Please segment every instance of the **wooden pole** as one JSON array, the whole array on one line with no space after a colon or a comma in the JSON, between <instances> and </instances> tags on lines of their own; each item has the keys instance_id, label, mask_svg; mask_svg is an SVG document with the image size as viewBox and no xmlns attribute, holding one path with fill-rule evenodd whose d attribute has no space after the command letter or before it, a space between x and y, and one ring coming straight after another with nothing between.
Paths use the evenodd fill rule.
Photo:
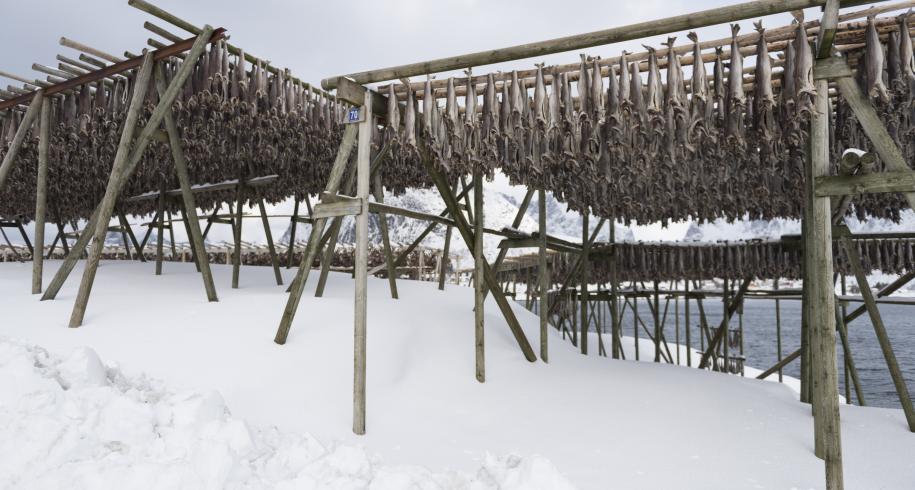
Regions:
<instances>
[{"instance_id":1,"label":"wooden pole","mask_svg":"<svg viewBox=\"0 0 915 490\"><path fill-rule=\"evenodd\" d=\"M538 42L466 54L458 56L344 75L359 84L365 84L414 76L462 69L534 57L639 39L680 31L797 10L824 5L827 0L758 0L687 14L607 29L599 31ZM321 80L322 87L327 90L336 88L338 76Z\"/></svg>"},{"instance_id":2,"label":"wooden pole","mask_svg":"<svg viewBox=\"0 0 915 490\"><path fill-rule=\"evenodd\" d=\"M318 251L322 233L326 222L326 218L317 218L313 223L308 242L296 275L290 286L290 293L274 341L278 344L285 344L294 317L303 293L306 280ZM333 166L325 188L325 192L336 193L339 187L357 135L357 127L353 125L347 125Z\"/></svg>"},{"instance_id":3,"label":"wooden pole","mask_svg":"<svg viewBox=\"0 0 915 490\"><path fill-rule=\"evenodd\" d=\"M243 210L245 198L245 176L240 172L236 189L235 226L233 230L234 247L233 254L233 263L231 288L238 289L241 263L241 246L243 215Z\"/></svg>"},{"instance_id":4,"label":"wooden pole","mask_svg":"<svg viewBox=\"0 0 915 490\"><path fill-rule=\"evenodd\" d=\"M588 317L588 286L590 261L589 254L589 213L587 210L582 213L582 242L580 283L581 297L581 325L580 344L581 354L588 355L589 318Z\"/></svg>"},{"instance_id":5,"label":"wooden pole","mask_svg":"<svg viewBox=\"0 0 915 490\"><path fill-rule=\"evenodd\" d=\"M815 417L822 419L817 437L822 440L826 471L826 488L831 489L843 489L843 477L835 344L835 295L832 286L832 266L833 262L831 207L829 197L816 197L813 182L808 180L806 191L812 195L812 221L809 229L811 239L807 243L814 249L810 257L814 260L809 269L814 279L810 295L811 303L810 318L813 335L812 349L816 351L812 373L816 388ZM826 80L816 80L815 110L811 112L811 123L810 139L811 143L810 174L814 178L829 174L829 115L828 84Z\"/></svg>"},{"instance_id":6,"label":"wooden pole","mask_svg":"<svg viewBox=\"0 0 915 490\"><path fill-rule=\"evenodd\" d=\"M189 240L196 252L196 265L202 276L208 301L215 302L218 298L209 264L209 259L198 219L196 202L192 189L187 162L181 146L181 140L171 107L168 107L163 116L163 120L181 191L184 212L189 232ZM164 97L168 89L164 68L161 64L156 67L156 85L160 98ZM161 238L162 228L160 223L159 232L160 236L157 253L161 258ZM161 261L157 265L157 271L161 269ZM163 195L165 190L163 180Z\"/></svg>"},{"instance_id":7,"label":"wooden pole","mask_svg":"<svg viewBox=\"0 0 915 490\"><path fill-rule=\"evenodd\" d=\"M483 239L484 218L482 174L475 165L473 179L474 193L474 242L473 251L475 264L474 271L474 293L475 303L474 307L475 321L475 374L478 382L485 382L484 324L484 262ZM493 283L493 288L497 290L497 285Z\"/></svg>"},{"instance_id":8,"label":"wooden pole","mask_svg":"<svg viewBox=\"0 0 915 490\"><path fill-rule=\"evenodd\" d=\"M290 236L288 241L287 260L286 267L287 269L291 268L293 263L295 239L299 213L299 204L300 200L297 193L294 198L295 201L294 206L293 214L291 218L290 231Z\"/></svg>"},{"instance_id":9,"label":"wooden pole","mask_svg":"<svg viewBox=\"0 0 915 490\"><path fill-rule=\"evenodd\" d=\"M780 301L776 295L775 304L776 337L777 349L777 360L780 364L782 360L782 346L781 323ZM778 379L780 383L783 382L783 372L781 368L778 369ZM778 292L779 286L779 281L777 277L773 283L773 289Z\"/></svg>"},{"instance_id":10,"label":"wooden pole","mask_svg":"<svg viewBox=\"0 0 915 490\"><path fill-rule=\"evenodd\" d=\"M71 328L81 325L101 254L108 223L118 194L131 175L142 157L151 136L157 131L165 112L169 109L195 66L196 61L203 52L213 32L213 28L207 25L194 42L185 62L180 66L166 92L149 118L146 125L133 143L134 147L128 156L128 148L131 142L138 114L125 120L126 125L116 156L112 175L100 208L94 237L95 241L91 249L70 323ZM148 85L153 66L152 54L148 53L144 58L144 65L139 72L145 76L145 80L138 77L138 82L143 80L146 85L138 83L137 87L144 87ZM136 113L144 100L136 97L131 102L131 111L136 101ZM134 94L141 92L145 97L145 90L135 90Z\"/></svg>"},{"instance_id":11,"label":"wooden pole","mask_svg":"<svg viewBox=\"0 0 915 490\"><path fill-rule=\"evenodd\" d=\"M633 314L633 330L634 338L635 358L636 362L640 360L639 339L639 333L638 324L639 320L638 311L638 297L636 294L633 298L632 305L631 309ZM634 282L633 284L633 289L635 289Z\"/></svg>"},{"instance_id":12,"label":"wooden pole","mask_svg":"<svg viewBox=\"0 0 915 490\"><path fill-rule=\"evenodd\" d=\"M661 332L659 304L659 284L657 280L653 280L653 289L654 293L653 295L654 307L652 310L652 314L654 322L654 362L660 362L660 352L661 354L660 346Z\"/></svg>"},{"instance_id":13,"label":"wooden pole","mask_svg":"<svg viewBox=\"0 0 915 490\"><path fill-rule=\"evenodd\" d=\"M687 366L692 367L692 363L691 332L690 298L689 295L689 280L686 280L684 290L685 290L684 303L684 323L686 347L687 346L686 357Z\"/></svg>"},{"instance_id":14,"label":"wooden pole","mask_svg":"<svg viewBox=\"0 0 915 490\"><path fill-rule=\"evenodd\" d=\"M680 343L680 325L679 302L679 297L675 295L674 297L675 307L674 315L675 321L675 343L677 347L676 356L676 364L680 366L680 352L681 348Z\"/></svg>"},{"instance_id":15,"label":"wooden pole","mask_svg":"<svg viewBox=\"0 0 915 490\"><path fill-rule=\"evenodd\" d=\"M382 237L382 242L385 261L387 268L387 272L390 292L393 299L398 299L398 293L396 281L396 268L394 265L394 261L392 249L389 236L387 217L385 213L378 213L379 227ZM376 202L383 203L384 199L384 194L381 177L381 173L376 173L374 177L375 181L374 190L374 194ZM443 279L440 278L440 289L443 289ZM447 241L446 243L446 251L447 249Z\"/></svg>"},{"instance_id":16,"label":"wooden pole","mask_svg":"<svg viewBox=\"0 0 915 490\"><path fill-rule=\"evenodd\" d=\"M33 267L32 286L32 294L39 294L42 290L45 235L45 227L47 203L48 163L50 128L50 116L51 102L41 104L40 109L39 142L38 153L38 167L36 193L35 227L34 238Z\"/></svg>"},{"instance_id":17,"label":"wooden pole","mask_svg":"<svg viewBox=\"0 0 915 490\"><path fill-rule=\"evenodd\" d=\"M123 173L133 135L136 129L139 112L144 100L151 76L154 62L151 54L147 54L137 77L131 101L124 124L122 133L104 197L98 208L98 214L94 229L88 227L82 234L94 238L72 313L69 325L72 328L79 327L82 323L91 288L101 255L108 229L108 223L116 201L119 179Z\"/></svg>"},{"instance_id":18,"label":"wooden pole","mask_svg":"<svg viewBox=\"0 0 915 490\"><path fill-rule=\"evenodd\" d=\"M166 192L165 194L166 183L164 178L161 183L161 189L158 198L157 227L156 263L155 268L155 275L162 275L163 259L164 228L165 212L165 206Z\"/></svg>"},{"instance_id":19,"label":"wooden pole","mask_svg":"<svg viewBox=\"0 0 915 490\"><path fill-rule=\"evenodd\" d=\"M446 279L447 267L450 255L450 246L453 230L453 226L447 226L446 231L443 249L441 256L441 261L439 271L439 281L438 290L444 290L445 283Z\"/></svg>"},{"instance_id":20,"label":"wooden pole","mask_svg":"<svg viewBox=\"0 0 915 490\"><path fill-rule=\"evenodd\" d=\"M353 432L359 435L365 434L366 420L366 349L367 317L368 231L371 151L373 127L375 123L372 111L371 91L366 91L362 110L363 121L358 124L357 170L356 197L361 200L362 208L356 219L355 282L354 358Z\"/></svg>"},{"instance_id":21,"label":"wooden pole","mask_svg":"<svg viewBox=\"0 0 915 490\"><path fill-rule=\"evenodd\" d=\"M615 226L616 224L615 219L609 219L609 241L612 247L611 251L609 268L610 282L610 305L611 327L611 350L613 359L618 359L623 358L621 342L621 317L618 306L619 302L618 295L617 258L615 235Z\"/></svg>"},{"instance_id":22,"label":"wooden pole","mask_svg":"<svg viewBox=\"0 0 915 490\"><path fill-rule=\"evenodd\" d=\"M909 430L915 433L915 410L903 375L897 360L884 324L875 300L874 295L870 287L861 261L848 236L844 236L841 241L849 262L852 268L868 313L896 390L908 424Z\"/></svg>"},{"instance_id":23,"label":"wooden pole","mask_svg":"<svg viewBox=\"0 0 915 490\"><path fill-rule=\"evenodd\" d=\"M866 405L863 392L853 358L847 333L846 326L844 322L844 315L841 310L837 308L836 315L836 323L843 349L843 354L845 359L846 383L846 395L847 403L851 404L851 398L848 385L850 376L859 403L862 407ZM844 301L842 306L844 307Z\"/></svg>"},{"instance_id":24,"label":"wooden pole","mask_svg":"<svg viewBox=\"0 0 915 490\"><path fill-rule=\"evenodd\" d=\"M11 170L27 132L29 131L39 114L43 104L44 98L42 89L38 89L35 94L9 146L0 166L0 192L4 189L6 180Z\"/></svg>"},{"instance_id":25,"label":"wooden pole","mask_svg":"<svg viewBox=\"0 0 915 490\"><path fill-rule=\"evenodd\" d=\"M283 281L278 258L273 240L266 209L265 201L263 197L261 197L258 202L262 223L264 230L272 265L274 272L277 285L283 285Z\"/></svg>"},{"instance_id":26,"label":"wooden pole","mask_svg":"<svg viewBox=\"0 0 915 490\"><path fill-rule=\"evenodd\" d=\"M550 313L548 292L549 288L549 268L546 253L547 236L546 191L542 188L538 190L538 216L539 232L538 265L539 286L538 291L538 308L540 327L540 356L544 363L549 363L548 350L548 336L549 314Z\"/></svg>"}]
</instances>

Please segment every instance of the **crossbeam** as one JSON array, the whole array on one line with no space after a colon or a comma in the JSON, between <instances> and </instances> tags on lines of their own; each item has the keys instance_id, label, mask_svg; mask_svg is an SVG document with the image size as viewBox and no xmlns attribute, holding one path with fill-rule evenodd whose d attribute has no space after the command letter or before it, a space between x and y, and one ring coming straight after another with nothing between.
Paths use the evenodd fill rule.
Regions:
<instances>
[{"instance_id":1,"label":"crossbeam","mask_svg":"<svg viewBox=\"0 0 915 490\"><path fill-rule=\"evenodd\" d=\"M676 16L560 38L414 63L326 78L321 81L322 88L329 90L338 88L340 80L348 79L358 84L366 84L426 74L457 70L583 49L709 26L825 5L827 0L758 0ZM841 2L845 6L863 3L857 1Z\"/></svg>"}]
</instances>

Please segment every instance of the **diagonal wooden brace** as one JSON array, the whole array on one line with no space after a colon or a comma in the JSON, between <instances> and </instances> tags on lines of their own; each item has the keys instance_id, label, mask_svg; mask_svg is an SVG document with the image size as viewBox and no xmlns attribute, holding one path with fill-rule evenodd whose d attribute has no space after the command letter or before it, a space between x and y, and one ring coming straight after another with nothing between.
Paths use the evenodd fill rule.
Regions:
<instances>
[{"instance_id":1,"label":"diagonal wooden brace","mask_svg":"<svg viewBox=\"0 0 915 490\"><path fill-rule=\"evenodd\" d=\"M428 155L421 155L420 160L436 186L445 203L447 210L453 217L458 230L468 247L473 251L474 236L465 216L459 211L457 199L452 192L445 177L435 167ZM531 362L536 361L536 356L515 315L504 295L493 272L488 263L484 259L483 266L485 282L489 288L511 331L519 345L526 359Z\"/></svg>"}]
</instances>

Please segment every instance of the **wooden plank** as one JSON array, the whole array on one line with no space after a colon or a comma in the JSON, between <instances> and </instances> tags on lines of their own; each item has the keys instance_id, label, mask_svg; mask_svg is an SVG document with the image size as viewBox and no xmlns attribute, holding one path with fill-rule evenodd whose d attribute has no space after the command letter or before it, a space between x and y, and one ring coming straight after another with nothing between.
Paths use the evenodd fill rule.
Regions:
<instances>
[{"instance_id":1,"label":"wooden plank","mask_svg":"<svg viewBox=\"0 0 915 490\"><path fill-rule=\"evenodd\" d=\"M834 79L844 77L854 77L854 72L843 58L831 57L830 58L822 59L816 61L813 72L815 80L826 79Z\"/></svg>"},{"instance_id":2,"label":"wooden plank","mask_svg":"<svg viewBox=\"0 0 915 490\"><path fill-rule=\"evenodd\" d=\"M364 121L358 125L359 136L357 153L356 192L359 204L362 208L356 219L355 282L354 356L354 392L353 432L360 435L365 434L366 420L366 377L367 371L366 360L367 310L368 224L369 212L367 207L370 188L371 154L374 124L371 92L366 92L363 101Z\"/></svg>"},{"instance_id":3,"label":"wooden plank","mask_svg":"<svg viewBox=\"0 0 915 490\"><path fill-rule=\"evenodd\" d=\"M816 197L824 197L854 195L874 193L886 193L895 192L910 193L915 192L915 172L908 170L902 171L893 171L860 175L836 176L821 176L815 179Z\"/></svg>"},{"instance_id":4,"label":"wooden plank","mask_svg":"<svg viewBox=\"0 0 915 490\"><path fill-rule=\"evenodd\" d=\"M758 379L764 379L773 374L779 371L796 359L800 356L801 352L800 348L787 356L768 369L764 371L755 378Z\"/></svg>"},{"instance_id":5,"label":"wooden plank","mask_svg":"<svg viewBox=\"0 0 915 490\"><path fill-rule=\"evenodd\" d=\"M33 263L32 286L32 294L40 294L42 290L45 235L45 228L47 205L48 161L50 137L50 103L42 103L40 108L38 166L36 190L36 200L35 221Z\"/></svg>"},{"instance_id":6,"label":"wooden plank","mask_svg":"<svg viewBox=\"0 0 915 490\"><path fill-rule=\"evenodd\" d=\"M350 81L360 85L420 75L450 71L577 50L694 29L729 22L733 22L827 4L827 0L758 0L681 15L544 41L470 53L462 55L355 73L322 79L321 86L327 90L338 88L344 83Z\"/></svg>"},{"instance_id":7,"label":"wooden plank","mask_svg":"<svg viewBox=\"0 0 915 490\"><path fill-rule=\"evenodd\" d=\"M214 184L192 185L190 191L194 194L196 194L226 190L236 190L239 181L236 179L231 180ZM277 174L250 178L245 181L246 187L258 187L274 183L280 178ZM125 198L125 202L138 202L148 200L156 199L161 191L157 190ZM182 189L180 188L167 190L165 192L168 197L178 197L182 196ZM168 134L166 131L164 143L169 143Z\"/></svg>"},{"instance_id":8,"label":"wooden plank","mask_svg":"<svg viewBox=\"0 0 915 490\"><path fill-rule=\"evenodd\" d=\"M321 202L316 205L312 216L313 219L320 219L335 218L345 216L356 215L360 213L363 207L363 203L361 199L357 198L348 198L348 199L327 203Z\"/></svg>"},{"instance_id":9,"label":"wooden plank","mask_svg":"<svg viewBox=\"0 0 915 490\"><path fill-rule=\"evenodd\" d=\"M868 313L896 390L910 431L915 433L915 410L904 377L897 360L884 324L859 256L857 250L848 238L844 238L842 244L856 279Z\"/></svg>"}]
</instances>

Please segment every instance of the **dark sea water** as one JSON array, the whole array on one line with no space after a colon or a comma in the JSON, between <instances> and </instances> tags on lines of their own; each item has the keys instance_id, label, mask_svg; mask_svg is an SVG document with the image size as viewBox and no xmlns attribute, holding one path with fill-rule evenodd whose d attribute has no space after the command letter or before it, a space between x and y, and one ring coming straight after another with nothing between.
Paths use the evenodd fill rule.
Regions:
<instances>
[{"instance_id":1,"label":"dark sea water","mask_svg":"<svg viewBox=\"0 0 915 490\"><path fill-rule=\"evenodd\" d=\"M868 315L864 313L847 326L852 356L858 373L866 405L901 409L900 402ZM744 350L747 365L763 370L777 363L775 300L766 299L746 299L743 312ZM915 306L880 304L879 308L896 356L911 395L915 393ZM796 300L781 300L780 304L782 355L786 356L800 347L801 302ZM722 301L711 297L703 302L709 326L716 327L722 319ZM690 307L692 348L699 349L699 312L694 300ZM670 344L675 341L674 303L671 299L664 329L665 337ZM841 395L846 395L843 348L837 336L838 375ZM653 324L648 304L641 300L638 308L640 317L652 330ZM631 311L627 308L622 319L623 334L631 337L633 320ZM798 358L782 370L785 375L799 377L800 362ZM684 318L684 305L682 299L679 304L680 316L680 342L685 345ZM603 316L605 331L609 331L609 312L605 302ZM738 328L740 318L735 314L731 321L731 329ZM849 303L848 308L849 313L861 303ZM852 398L857 405L853 386L849 386ZM660 311L664 312L664 300L662 295ZM642 331L641 338L647 340Z\"/></svg>"}]
</instances>

